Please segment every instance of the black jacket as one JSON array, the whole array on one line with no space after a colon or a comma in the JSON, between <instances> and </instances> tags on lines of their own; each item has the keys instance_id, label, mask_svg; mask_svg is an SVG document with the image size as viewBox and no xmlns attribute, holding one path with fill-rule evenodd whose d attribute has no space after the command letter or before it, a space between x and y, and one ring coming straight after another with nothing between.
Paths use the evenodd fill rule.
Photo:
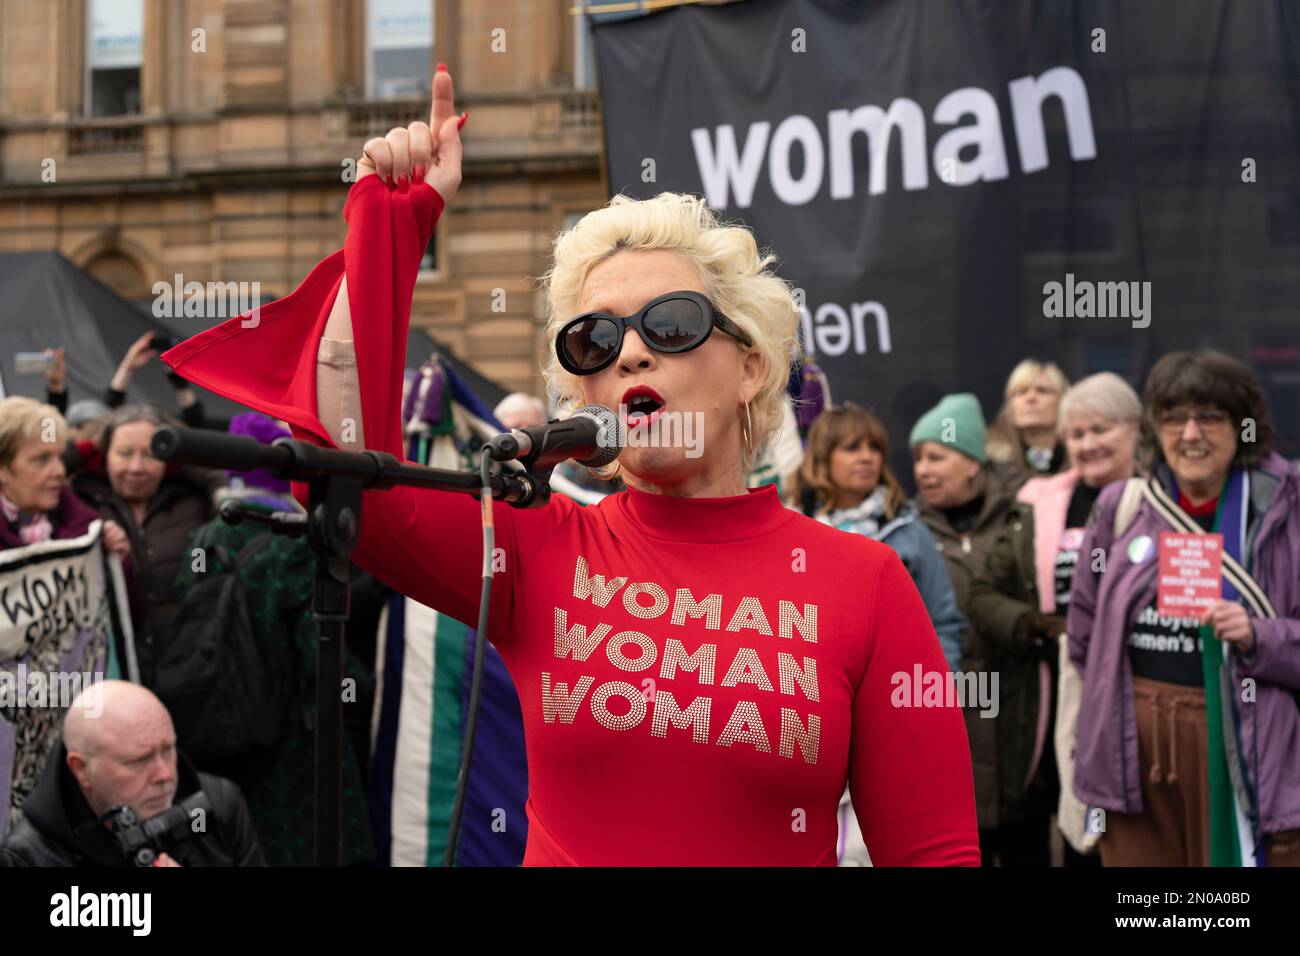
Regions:
<instances>
[{"instance_id":1,"label":"black jacket","mask_svg":"<svg viewBox=\"0 0 1300 956\"><path fill-rule=\"evenodd\" d=\"M43 773L22 807L23 816L15 823L0 850L0 866L67 867L71 866L118 867L129 865L108 829L96 820L66 762L67 752L62 742L49 756ZM207 814L206 829L169 853L181 866L266 866L245 801L237 786L229 780L196 771L183 756L178 756L179 781L175 802L182 801L201 788L206 793L211 809Z\"/></svg>"},{"instance_id":2,"label":"black jacket","mask_svg":"<svg viewBox=\"0 0 1300 956\"><path fill-rule=\"evenodd\" d=\"M178 573L192 559L187 547L188 537L193 530L208 521L212 514L212 491L219 474L191 469L165 477L148 506L143 524L137 525L132 509L114 493L105 473L82 473L72 479L74 490L104 518L119 522L130 540L132 567L129 596L135 628L135 642L142 684L152 689L155 685L156 671L155 664L166 628L178 607L175 584Z\"/></svg>"}]
</instances>

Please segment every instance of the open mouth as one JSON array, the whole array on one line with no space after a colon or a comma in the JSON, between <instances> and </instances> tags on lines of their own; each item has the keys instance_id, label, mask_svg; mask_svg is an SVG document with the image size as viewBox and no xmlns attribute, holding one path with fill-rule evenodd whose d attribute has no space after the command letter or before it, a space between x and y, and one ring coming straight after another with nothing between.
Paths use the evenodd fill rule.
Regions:
<instances>
[{"instance_id":1,"label":"open mouth","mask_svg":"<svg viewBox=\"0 0 1300 956\"><path fill-rule=\"evenodd\" d=\"M624 397L623 402L627 410L627 424L630 429L641 427L652 423L662 416L665 405L661 397L651 389L638 387L629 391Z\"/></svg>"}]
</instances>

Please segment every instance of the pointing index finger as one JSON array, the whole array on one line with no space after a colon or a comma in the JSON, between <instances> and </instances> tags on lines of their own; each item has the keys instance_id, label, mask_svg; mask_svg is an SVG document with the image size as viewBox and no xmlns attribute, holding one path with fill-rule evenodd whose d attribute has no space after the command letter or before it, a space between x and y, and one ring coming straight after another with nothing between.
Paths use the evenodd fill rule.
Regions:
<instances>
[{"instance_id":1,"label":"pointing index finger","mask_svg":"<svg viewBox=\"0 0 1300 956\"><path fill-rule=\"evenodd\" d=\"M452 79L444 63L439 63L433 79L433 93L430 126L436 136L442 125L455 112L453 100L454 89Z\"/></svg>"}]
</instances>

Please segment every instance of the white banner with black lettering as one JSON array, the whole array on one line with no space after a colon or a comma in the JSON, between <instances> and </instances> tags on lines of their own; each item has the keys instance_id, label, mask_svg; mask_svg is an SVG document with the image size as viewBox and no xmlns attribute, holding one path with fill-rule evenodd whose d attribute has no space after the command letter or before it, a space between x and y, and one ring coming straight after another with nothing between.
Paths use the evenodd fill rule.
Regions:
<instances>
[{"instance_id":1,"label":"white banner with black lettering","mask_svg":"<svg viewBox=\"0 0 1300 956\"><path fill-rule=\"evenodd\" d=\"M48 753L59 741L63 715L80 690L104 677L113 622L112 586L106 573L100 521L95 521L84 535L72 539L52 540L0 551L0 835L5 834L36 781Z\"/></svg>"}]
</instances>

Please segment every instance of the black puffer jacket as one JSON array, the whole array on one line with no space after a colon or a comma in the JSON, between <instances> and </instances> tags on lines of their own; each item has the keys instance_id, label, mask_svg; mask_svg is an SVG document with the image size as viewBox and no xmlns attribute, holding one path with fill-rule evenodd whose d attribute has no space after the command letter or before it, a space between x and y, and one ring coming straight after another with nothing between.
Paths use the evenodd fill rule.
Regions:
<instances>
[{"instance_id":1,"label":"black puffer jacket","mask_svg":"<svg viewBox=\"0 0 1300 956\"><path fill-rule=\"evenodd\" d=\"M81 473L72 482L77 493L106 519L117 521L125 530L130 541L133 566L131 604L142 684L153 689L155 685L155 662L161 650L157 644L178 606L175 582L182 565L189 563L188 537L193 530L206 522L212 515L212 492L217 474L196 471L166 476L148 505L143 523L137 524L130 506L114 493L106 475L99 473Z\"/></svg>"},{"instance_id":2,"label":"black puffer jacket","mask_svg":"<svg viewBox=\"0 0 1300 956\"><path fill-rule=\"evenodd\" d=\"M38 783L23 805L23 816L14 825L0 849L0 866L70 867L74 866L123 867L128 865L109 830L96 819L66 763L67 751L61 743L50 755ZM183 756L178 756L179 783L175 800L181 802L202 788L211 806L204 831L169 853L181 866L266 866L245 801L237 786L229 780L195 771Z\"/></svg>"}]
</instances>

